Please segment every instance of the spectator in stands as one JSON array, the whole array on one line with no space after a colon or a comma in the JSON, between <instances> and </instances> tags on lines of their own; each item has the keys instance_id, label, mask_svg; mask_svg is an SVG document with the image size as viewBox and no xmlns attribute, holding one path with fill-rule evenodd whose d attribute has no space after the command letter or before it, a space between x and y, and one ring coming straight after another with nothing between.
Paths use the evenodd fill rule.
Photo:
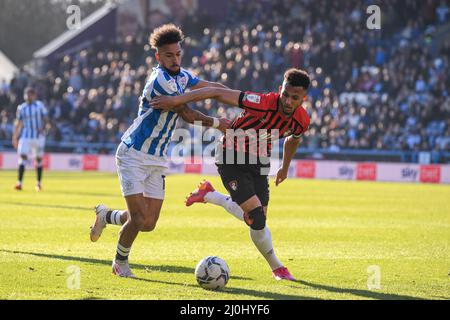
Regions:
<instances>
[{"instance_id":1,"label":"spectator in stands","mask_svg":"<svg viewBox=\"0 0 450 320\"><path fill-rule=\"evenodd\" d=\"M445 40L437 51L433 49L435 38L422 40L430 26L447 23L449 11L448 1L441 1L438 6L435 1L395 0L385 3L383 28L377 32L360 26L365 23L365 5L363 1L351 0L345 6L328 0L304 1L285 0L280 2L229 0L224 24L208 22L207 27L193 15L182 18L191 35L184 43L184 59L199 76L208 80L221 82L230 87L258 91L269 88L276 90L282 76L279 71L291 67L302 67L312 75L312 81L307 111L312 115L311 129L301 147L322 148L337 150L352 148L393 150L431 150L449 151L450 127L450 69L449 65L450 41ZM137 112L141 87L155 63L145 40L149 32L140 29L135 36L125 38L108 46L93 45L74 54L63 56L47 74L40 78L33 78L23 70L8 84L2 83L0 89L0 139L7 139L11 134L10 126L24 86L38 83L39 96L48 106L53 125L47 141L59 141L116 143ZM223 107L215 101L198 102L195 107L202 111L233 117L241 110ZM152 12L162 20L167 18L159 13Z\"/></svg>"}]
</instances>

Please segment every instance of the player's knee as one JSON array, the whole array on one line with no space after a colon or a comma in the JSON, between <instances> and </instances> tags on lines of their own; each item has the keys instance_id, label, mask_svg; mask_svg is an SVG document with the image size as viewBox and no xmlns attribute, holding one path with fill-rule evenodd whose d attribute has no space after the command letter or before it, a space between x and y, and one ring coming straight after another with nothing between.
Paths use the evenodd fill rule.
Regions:
<instances>
[{"instance_id":1,"label":"player's knee","mask_svg":"<svg viewBox=\"0 0 450 320\"><path fill-rule=\"evenodd\" d=\"M156 227L156 221L147 221L149 222L144 222L143 226L141 230L143 232L149 232L153 231Z\"/></svg>"},{"instance_id":2,"label":"player's knee","mask_svg":"<svg viewBox=\"0 0 450 320\"><path fill-rule=\"evenodd\" d=\"M27 160L27 156L21 155L18 160L18 164L19 166L22 165L26 165Z\"/></svg>"},{"instance_id":3,"label":"player's knee","mask_svg":"<svg viewBox=\"0 0 450 320\"><path fill-rule=\"evenodd\" d=\"M266 222L266 217L264 213L264 211L262 207L257 207L248 213L245 222L249 225L251 229L256 230L261 230L265 228Z\"/></svg>"},{"instance_id":4,"label":"player's knee","mask_svg":"<svg viewBox=\"0 0 450 320\"><path fill-rule=\"evenodd\" d=\"M141 231L144 227L146 221L145 220L144 216L138 212L132 212L130 215L130 219L129 223L136 229Z\"/></svg>"}]
</instances>

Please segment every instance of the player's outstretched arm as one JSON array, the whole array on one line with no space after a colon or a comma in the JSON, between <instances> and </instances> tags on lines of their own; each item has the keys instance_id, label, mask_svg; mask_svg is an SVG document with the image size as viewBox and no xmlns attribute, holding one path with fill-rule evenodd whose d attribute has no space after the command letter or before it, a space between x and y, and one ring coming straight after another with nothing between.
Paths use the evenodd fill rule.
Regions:
<instances>
[{"instance_id":1,"label":"player's outstretched arm","mask_svg":"<svg viewBox=\"0 0 450 320\"><path fill-rule=\"evenodd\" d=\"M297 150L300 143L300 139L295 137L291 135L285 139L283 147L283 158L282 167L278 170L275 183L276 185L277 186L287 178L289 166Z\"/></svg>"},{"instance_id":2,"label":"player's outstretched arm","mask_svg":"<svg viewBox=\"0 0 450 320\"><path fill-rule=\"evenodd\" d=\"M216 82L212 82L204 80L199 80L197 84L189 88L192 90L208 87L221 88L229 89L228 87L220 83Z\"/></svg>"},{"instance_id":3,"label":"player's outstretched arm","mask_svg":"<svg viewBox=\"0 0 450 320\"><path fill-rule=\"evenodd\" d=\"M166 111L173 110L177 111L178 106L191 102L199 101L209 99L214 99L223 103L234 106L239 106L239 97L242 91L220 88L216 88L207 87L199 89L177 96L160 96L156 97L151 100L151 104L153 108L165 110Z\"/></svg>"},{"instance_id":4,"label":"player's outstretched arm","mask_svg":"<svg viewBox=\"0 0 450 320\"><path fill-rule=\"evenodd\" d=\"M192 109L185 104L180 106L177 111L180 115L183 120L187 122L192 124L200 122L202 126L218 128L217 129L225 133L226 129L228 129L230 125L231 121L225 118L216 118L208 116L197 110Z\"/></svg>"}]
</instances>

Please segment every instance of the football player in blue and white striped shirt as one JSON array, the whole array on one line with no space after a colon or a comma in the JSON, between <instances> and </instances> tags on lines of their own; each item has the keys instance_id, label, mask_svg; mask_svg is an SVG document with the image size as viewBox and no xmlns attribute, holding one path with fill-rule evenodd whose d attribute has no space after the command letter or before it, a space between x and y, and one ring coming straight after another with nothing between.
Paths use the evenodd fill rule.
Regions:
<instances>
[{"instance_id":1,"label":"football player in blue and white striped shirt","mask_svg":"<svg viewBox=\"0 0 450 320\"><path fill-rule=\"evenodd\" d=\"M96 210L96 219L91 228L90 237L93 242L98 240L106 224L122 225L115 258L112 267L113 274L123 277L134 277L129 267L128 258L133 242L140 231L145 232L151 231L155 228L163 202L165 193L165 172L168 167L167 150L179 117L191 123L195 121L201 121L202 125L217 128L223 131L227 128L230 122L226 119L213 118L191 109L185 105L180 111L174 112L170 111L166 112L152 108L151 103L152 98L162 95L168 95L172 96L182 94L188 89L193 89L205 87L226 87L220 84L201 80L180 66L182 53L181 46L184 36L181 30L173 24L168 24L155 29L150 38L150 43L156 51L156 58L159 64L153 71L144 88L137 117L132 125L123 136L116 154L116 164L122 192L127 204L128 211L111 210L103 205L97 205Z\"/></svg>"},{"instance_id":2,"label":"football player in blue and white striped shirt","mask_svg":"<svg viewBox=\"0 0 450 320\"><path fill-rule=\"evenodd\" d=\"M41 183L43 167L42 162L45 144L45 130L49 123L46 109L44 105L41 101L36 100L37 96L35 89L31 87L27 87L24 92L24 98L25 102L18 106L15 124L15 130L12 141L13 145L18 151L18 180L15 187L16 190L22 190L22 184L25 167L30 151L35 162L37 175L36 191L41 191Z\"/></svg>"}]
</instances>

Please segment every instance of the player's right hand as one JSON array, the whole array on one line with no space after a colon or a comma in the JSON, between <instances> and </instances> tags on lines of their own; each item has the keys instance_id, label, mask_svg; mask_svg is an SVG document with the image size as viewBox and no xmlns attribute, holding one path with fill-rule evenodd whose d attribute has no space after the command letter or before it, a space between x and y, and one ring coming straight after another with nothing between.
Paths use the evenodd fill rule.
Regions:
<instances>
[{"instance_id":1,"label":"player's right hand","mask_svg":"<svg viewBox=\"0 0 450 320\"><path fill-rule=\"evenodd\" d=\"M222 133L226 133L226 129L230 128L232 121L226 118L219 118L219 127L217 129L221 131Z\"/></svg>"},{"instance_id":2,"label":"player's right hand","mask_svg":"<svg viewBox=\"0 0 450 320\"><path fill-rule=\"evenodd\" d=\"M277 186L283 182L287 178L288 174L288 170L282 169L284 168L279 168L279 171L278 169L275 181L275 185Z\"/></svg>"}]
</instances>

